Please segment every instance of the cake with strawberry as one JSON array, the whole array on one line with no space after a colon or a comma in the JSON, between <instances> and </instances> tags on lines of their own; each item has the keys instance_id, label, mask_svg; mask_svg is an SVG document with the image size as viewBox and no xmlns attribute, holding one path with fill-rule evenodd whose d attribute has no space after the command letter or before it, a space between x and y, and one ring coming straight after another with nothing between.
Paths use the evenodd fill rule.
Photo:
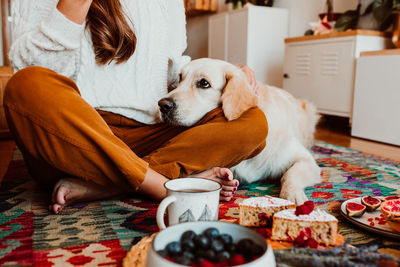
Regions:
<instances>
[{"instance_id":1,"label":"cake with strawberry","mask_svg":"<svg viewBox=\"0 0 400 267\"><path fill-rule=\"evenodd\" d=\"M271 226L272 222L272 217L275 213L285 209L295 208L295 204L293 202L283 199L274 197L266 196L260 197L253 197L246 199L239 204L239 223L244 226L256 227L265 226Z\"/></svg>"},{"instance_id":2,"label":"cake with strawberry","mask_svg":"<svg viewBox=\"0 0 400 267\"><path fill-rule=\"evenodd\" d=\"M287 209L274 214L273 219L272 232L271 239L283 241L292 241L304 243L305 242L312 243L312 247L315 247L315 244L335 245L336 241L338 225L338 220L330 214L320 209L314 209L314 203L311 201L307 201L302 205L298 206L294 209Z\"/></svg>"}]
</instances>

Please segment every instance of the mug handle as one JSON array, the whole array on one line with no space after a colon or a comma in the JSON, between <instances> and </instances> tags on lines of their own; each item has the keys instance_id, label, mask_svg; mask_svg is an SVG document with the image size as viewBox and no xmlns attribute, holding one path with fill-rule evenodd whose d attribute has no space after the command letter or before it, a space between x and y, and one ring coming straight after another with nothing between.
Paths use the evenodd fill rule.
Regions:
<instances>
[{"instance_id":1,"label":"mug handle","mask_svg":"<svg viewBox=\"0 0 400 267\"><path fill-rule=\"evenodd\" d=\"M176 197L174 196L169 196L165 198L164 198L160 204L157 210L156 218L157 224L160 230L167 228L164 222L164 214L168 206L175 201L176 201Z\"/></svg>"}]
</instances>

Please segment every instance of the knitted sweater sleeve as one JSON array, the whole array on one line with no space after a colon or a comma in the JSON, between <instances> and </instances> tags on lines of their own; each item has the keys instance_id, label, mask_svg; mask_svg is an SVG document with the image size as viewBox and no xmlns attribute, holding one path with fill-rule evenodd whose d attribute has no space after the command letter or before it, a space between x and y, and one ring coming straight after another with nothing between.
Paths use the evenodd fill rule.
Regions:
<instances>
[{"instance_id":1,"label":"knitted sweater sleeve","mask_svg":"<svg viewBox=\"0 0 400 267\"><path fill-rule=\"evenodd\" d=\"M168 11L169 23L168 27L169 53L168 83L168 87L176 87L178 80L178 75L182 67L192 59L188 56L184 56L183 54L186 49L187 45L186 26L186 22L185 11L183 1L179 0L168 0Z\"/></svg>"},{"instance_id":2,"label":"knitted sweater sleeve","mask_svg":"<svg viewBox=\"0 0 400 267\"><path fill-rule=\"evenodd\" d=\"M12 41L9 53L10 61L16 71L29 66L42 66L53 70L63 75L75 79L78 71L81 41L83 36L85 25L79 25L66 18L56 7L58 0L42 0L38 1L26 0L15 0L12 5L11 40Z\"/></svg>"}]
</instances>

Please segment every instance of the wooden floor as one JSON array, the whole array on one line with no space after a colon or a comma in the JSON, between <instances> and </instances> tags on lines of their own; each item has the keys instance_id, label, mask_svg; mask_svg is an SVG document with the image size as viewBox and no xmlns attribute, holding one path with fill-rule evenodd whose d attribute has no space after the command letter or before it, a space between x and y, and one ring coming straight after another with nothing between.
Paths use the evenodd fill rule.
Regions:
<instances>
[{"instance_id":1,"label":"wooden floor","mask_svg":"<svg viewBox=\"0 0 400 267\"><path fill-rule=\"evenodd\" d=\"M315 134L315 139L337 145L352 148L361 151L365 153L375 155L384 158L390 159L394 161L400 162L400 146L396 146L353 137L350 136L350 129L348 119L339 117L331 116L323 116L320 121Z\"/></svg>"},{"instance_id":2,"label":"wooden floor","mask_svg":"<svg viewBox=\"0 0 400 267\"><path fill-rule=\"evenodd\" d=\"M350 130L348 120L344 118L324 116L317 127L315 138L317 140L326 142L337 145L351 148L362 151L362 152L378 156L400 162L400 147L366 140L352 137L350 135ZM0 139L0 182L4 175L10 162L15 145L13 141L9 139Z\"/></svg>"}]
</instances>

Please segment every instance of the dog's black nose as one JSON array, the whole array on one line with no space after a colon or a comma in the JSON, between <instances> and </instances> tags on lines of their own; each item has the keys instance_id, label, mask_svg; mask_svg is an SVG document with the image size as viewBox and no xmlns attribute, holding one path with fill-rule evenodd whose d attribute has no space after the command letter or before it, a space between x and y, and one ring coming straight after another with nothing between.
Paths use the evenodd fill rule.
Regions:
<instances>
[{"instance_id":1,"label":"dog's black nose","mask_svg":"<svg viewBox=\"0 0 400 267\"><path fill-rule=\"evenodd\" d=\"M171 111L175 106L175 102L170 98L164 98L160 100L159 100L158 104L161 112L163 113L167 113Z\"/></svg>"}]
</instances>

